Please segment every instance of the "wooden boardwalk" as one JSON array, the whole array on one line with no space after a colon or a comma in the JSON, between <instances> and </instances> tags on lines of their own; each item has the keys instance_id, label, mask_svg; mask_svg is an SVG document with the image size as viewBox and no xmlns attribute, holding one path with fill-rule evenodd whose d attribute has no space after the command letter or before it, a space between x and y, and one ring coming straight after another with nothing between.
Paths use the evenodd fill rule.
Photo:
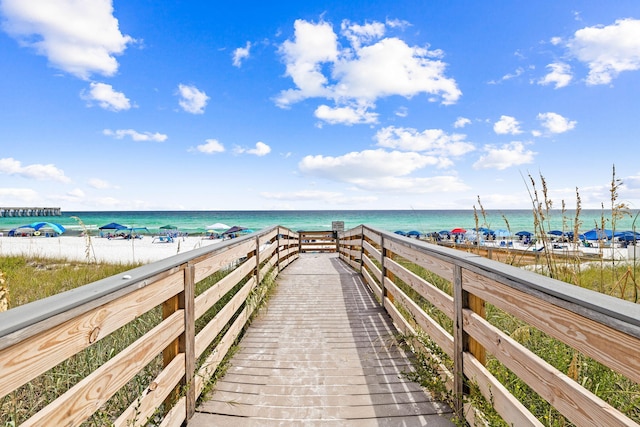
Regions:
<instances>
[{"instance_id":1,"label":"wooden boardwalk","mask_svg":"<svg viewBox=\"0 0 640 427\"><path fill-rule=\"evenodd\" d=\"M413 370L409 358L396 344L392 322L363 283L359 275L339 260L336 254L303 254L279 275L277 288L268 305L251 325L240 343L240 350L233 356L230 367L224 377L218 381L210 399L199 406L195 415L189 422L190 427L219 426L453 426L449 407L432 399L419 385L406 379L405 373Z\"/></svg>"}]
</instances>

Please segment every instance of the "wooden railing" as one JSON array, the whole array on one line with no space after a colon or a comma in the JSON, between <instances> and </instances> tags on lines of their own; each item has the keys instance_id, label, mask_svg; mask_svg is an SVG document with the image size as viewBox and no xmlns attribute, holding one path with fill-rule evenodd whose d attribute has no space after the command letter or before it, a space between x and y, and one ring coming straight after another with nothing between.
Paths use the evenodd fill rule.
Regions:
<instances>
[{"instance_id":1,"label":"wooden railing","mask_svg":"<svg viewBox=\"0 0 640 427\"><path fill-rule=\"evenodd\" d=\"M336 239L336 234L332 231L299 231L299 247L300 253L311 252L337 252Z\"/></svg>"},{"instance_id":2,"label":"wooden railing","mask_svg":"<svg viewBox=\"0 0 640 427\"><path fill-rule=\"evenodd\" d=\"M399 327L409 336L425 332L454 363L442 364L443 380L455 396L457 413L476 425L468 397L470 383L474 383L507 424L520 427L544 425L488 371L484 360L496 358L575 425L616 426L638 425L487 321L484 308L488 303L549 335L636 383L640 382L640 306L596 293L469 253L437 246L364 226L339 233L336 242L332 232L293 232L283 227L271 227L257 233L181 254L30 304L0 314L0 405L11 405L21 391L40 383L78 377L70 360L82 365L99 362L96 368L51 399L35 399L36 409L15 423L23 425L76 425L101 413L115 394L124 393L128 403L115 416L108 412L109 423L118 426L143 425L152 418L154 425L176 426L188 421L194 413L195 403L243 329L260 298L261 288L304 251L339 251L339 257L359 271ZM142 329L141 318L145 329L115 353L113 342L104 348L99 346L126 328ZM407 264L420 267L451 283L452 292L447 293L407 268ZM450 331L427 313L407 292L408 288L450 320ZM0 419L1 426L12 420Z\"/></svg>"},{"instance_id":3,"label":"wooden railing","mask_svg":"<svg viewBox=\"0 0 640 427\"><path fill-rule=\"evenodd\" d=\"M363 226L339 234L339 252L341 258L363 274L364 278L395 322L408 336L423 332L454 362L441 365L444 381L454 397L457 414L475 425L477 413L468 406L469 385L474 384L507 424L520 427L546 425L537 418L492 375L485 365L485 359L495 358L571 422L579 426L638 426L635 422L526 348L509 335L487 321L484 310L490 304L602 364L636 384L640 382L640 306L462 251L438 246ZM406 267L417 266L451 283L452 292L445 292ZM447 318L449 322L438 322L417 303L416 298L425 301ZM403 289L418 296L411 298ZM440 323L448 323L449 330Z\"/></svg>"},{"instance_id":4,"label":"wooden railing","mask_svg":"<svg viewBox=\"0 0 640 427\"><path fill-rule=\"evenodd\" d=\"M115 417L108 413L108 424L118 426L143 425L152 418L155 425L177 426L190 419L194 412L197 399L245 325L256 305L261 284L273 278L288 264L297 258L299 250L298 234L282 227L271 227L260 232L181 254L39 301L0 313L0 403L3 407L0 425L47 426L78 425L102 409L115 394L123 392L128 398L128 408ZM69 377L78 377L71 361L78 357L82 366L95 362L94 358L105 358L96 369L50 401L41 403L43 392L37 386L53 380L65 385ZM140 319L157 320L116 355L112 348L102 349L98 345ZM14 412L12 400L20 399L20 391L30 387L37 408L22 419L4 419ZM208 280L216 282L199 290ZM142 327L135 323L133 330Z\"/></svg>"}]
</instances>

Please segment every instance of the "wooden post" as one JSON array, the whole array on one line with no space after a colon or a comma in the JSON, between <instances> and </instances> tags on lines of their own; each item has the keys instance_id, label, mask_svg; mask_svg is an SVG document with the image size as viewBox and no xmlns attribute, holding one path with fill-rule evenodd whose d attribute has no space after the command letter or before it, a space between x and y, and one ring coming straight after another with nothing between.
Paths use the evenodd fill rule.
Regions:
<instances>
[{"instance_id":1,"label":"wooden post","mask_svg":"<svg viewBox=\"0 0 640 427\"><path fill-rule=\"evenodd\" d=\"M255 259L256 265L255 271L256 281L256 286L260 285L261 276L260 278L260 240L258 236L256 236L255 243L256 246L254 251L256 260Z\"/></svg>"},{"instance_id":2,"label":"wooden post","mask_svg":"<svg viewBox=\"0 0 640 427\"><path fill-rule=\"evenodd\" d=\"M462 268L455 264L453 274L455 323L454 324L454 410L460 420L464 420L464 396L468 391L468 387L465 383L463 361L463 354L468 348L468 336L464 333L463 326L463 310L466 305L465 296L462 285Z\"/></svg>"},{"instance_id":3,"label":"wooden post","mask_svg":"<svg viewBox=\"0 0 640 427\"><path fill-rule=\"evenodd\" d=\"M467 296L468 308L483 318L486 318L485 301L475 295L464 292ZM472 337L468 337L469 352L483 365L486 365L486 351L484 347Z\"/></svg>"},{"instance_id":4,"label":"wooden post","mask_svg":"<svg viewBox=\"0 0 640 427\"><path fill-rule=\"evenodd\" d=\"M180 298L180 304L184 310L185 326L185 332L180 338L180 351L185 354L185 376L183 379L186 395L186 420L191 419L195 413L196 405L195 374L195 280L195 265L189 263L185 271L185 289Z\"/></svg>"},{"instance_id":5,"label":"wooden post","mask_svg":"<svg viewBox=\"0 0 640 427\"><path fill-rule=\"evenodd\" d=\"M166 399L166 407L172 407L175 401L180 398L180 395L184 390L186 399L186 419L191 418L195 412L195 391L193 384L195 369L195 321L194 317L195 307L195 285L194 283L195 267L189 263L184 271L184 287L182 292L169 299L162 304L162 315L164 320L178 310L184 310L184 332L163 350L163 366L166 366L181 352L185 354L185 366L184 375L180 383Z\"/></svg>"},{"instance_id":6,"label":"wooden post","mask_svg":"<svg viewBox=\"0 0 640 427\"><path fill-rule=\"evenodd\" d=\"M387 252L385 245L385 240L384 236L381 236L381 281L380 285L381 291L381 304L384 309L385 296L386 297L385 279L387 275L387 271L385 265L385 260Z\"/></svg>"},{"instance_id":7,"label":"wooden post","mask_svg":"<svg viewBox=\"0 0 640 427\"><path fill-rule=\"evenodd\" d=\"M280 236L281 236L280 232L280 228L278 226L277 230L276 241L276 273L279 274L280 272L280 247L281 241Z\"/></svg>"},{"instance_id":8,"label":"wooden post","mask_svg":"<svg viewBox=\"0 0 640 427\"><path fill-rule=\"evenodd\" d=\"M464 395L469 394L469 387L466 381L464 374L463 356L465 352L470 352L481 364L486 365L486 350L476 340L471 337L464 331L463 315L464 309L469 309L474 312L485 318L486 317L485 302L478 297L465 291L463 287L462 267L456 265L454 268L454 306L455 314L454 337L454 402L455 410L460 419L464 419Z\"/></svg>"},{"instance_id":9,"label":"wooden post","mask_svg":"<svg viewBox=\"0 0 640 427\"><path fill-rule=\"evenodd\" d=\"M359 262L360 266L360 273L361 275L364 267L363 257L364 259L364 243L365 239L364 228L362 225L360 228L361 235L360 250L360 258Z\"/></svg>"}]
</instances>

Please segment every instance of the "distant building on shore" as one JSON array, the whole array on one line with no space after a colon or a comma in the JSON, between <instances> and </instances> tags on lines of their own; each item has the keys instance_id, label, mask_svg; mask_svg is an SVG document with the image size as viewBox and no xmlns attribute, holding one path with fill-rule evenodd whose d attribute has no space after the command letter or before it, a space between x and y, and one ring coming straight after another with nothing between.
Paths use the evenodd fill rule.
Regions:
<instances>
[{"instance_id":1,"label":"distant building on shore","mask_svg":"<svg viewBox=\"0 0 640 427\"><path fill-rule=\"evenodd\" d=\"M0 217L40 217L57 216L61 216L61 207L0 207Z\"/></svg>"}]
</instances>

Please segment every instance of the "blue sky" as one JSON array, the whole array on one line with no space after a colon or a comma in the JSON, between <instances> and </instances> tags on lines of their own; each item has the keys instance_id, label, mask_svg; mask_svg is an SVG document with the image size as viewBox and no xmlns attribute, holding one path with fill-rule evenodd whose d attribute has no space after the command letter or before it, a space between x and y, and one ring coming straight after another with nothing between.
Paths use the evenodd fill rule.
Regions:
<instances>
[{"instance_id":1,"label":"blue sky","mask_svg":"<svg viewBox=\"0 0 640 427\"><path fill-rule=\"evenodd\" d=\"M69 210L472 209L480 199L485 209L530 209L531 175L540 191L543 175L554 207L575 208L577 188L583 208L609 208L612 169L621 181L618 200L636 211L640 206L640 4L637 0L605 1L444 1L228 2L29 0L0 0L0 206L58 206Z\"/></svg>"}]
</instances>

